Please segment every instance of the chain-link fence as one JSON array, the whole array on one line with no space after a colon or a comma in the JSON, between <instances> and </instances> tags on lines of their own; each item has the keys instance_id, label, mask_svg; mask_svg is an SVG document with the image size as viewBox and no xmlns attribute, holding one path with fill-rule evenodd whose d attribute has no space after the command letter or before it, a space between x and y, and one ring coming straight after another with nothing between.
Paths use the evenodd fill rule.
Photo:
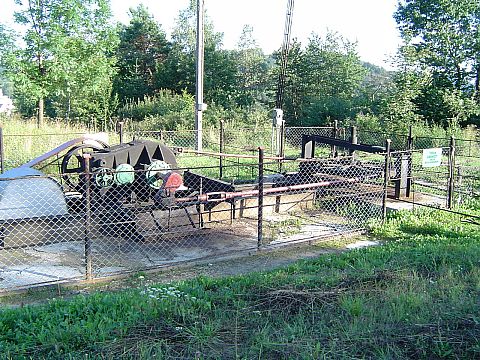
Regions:
<instances>
[{"instance_id":1,"label":"chain-link fence","mask_svg":"<svg viewBox=\"0 0 480 360\"><path fill-rule=\"evenodd\" d=\"M128 162L118 164L115 168L99 166L99 162L90 160L91 155L79 153L75 160L84 161L83 171L72 171L65 174L45 176L43 172L30 168L20 168L6 173L0 179L0 288L2 292L44 284L81 279L90 279L161 267L178 263L303 241L335 236L363 229L371 219L378 219L381 214L382 184L383 169L379 164L354 162L350 159L317 159L306 161L280 161L274 158L243 155L240 162L224 164L220 171L218 156L212 157L186 153L177 155L178 166L154 159L143 169L134 169Z\"/></svg>"}]
</instances>

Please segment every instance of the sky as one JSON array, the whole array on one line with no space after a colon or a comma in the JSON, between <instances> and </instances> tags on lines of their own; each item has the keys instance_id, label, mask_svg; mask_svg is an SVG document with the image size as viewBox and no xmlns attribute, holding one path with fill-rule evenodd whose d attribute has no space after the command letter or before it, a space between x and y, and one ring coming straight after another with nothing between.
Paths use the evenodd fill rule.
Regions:
<instances>
[{"instance_id":1,"label":"sky","mask_svg":"<svg viewBox=\"0 0 480 360\"><path fill-rule=\"evenodd\" d=\"M305 44L312 32L323 35L328 31L336 31L348 40L357 42L357 49L361 59L389 69L394 68L389 59L394 55L401 42L393 16L398 0L296 0L293 13L292 28L292 36ZM287 2L287 0L204 0L207 15L212 20L215 30L224 33L224 48L233 49L237 43L244 25L252 25L254 38L265 53L270 53L282 45ZM190 0L110 0L115 19L128 24L128 9L142 3L147 7L168 35L172 29L179 11L187 7ZM0 23L6 23L11 26L13 21L14 0L0 0Z\"/></svg>"}]
</instances>

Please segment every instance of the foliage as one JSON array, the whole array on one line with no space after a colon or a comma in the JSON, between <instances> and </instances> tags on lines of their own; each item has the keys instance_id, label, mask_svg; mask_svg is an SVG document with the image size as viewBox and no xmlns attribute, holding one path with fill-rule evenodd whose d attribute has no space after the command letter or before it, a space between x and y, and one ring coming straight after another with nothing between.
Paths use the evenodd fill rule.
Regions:
<instances>
[{"instance_id":1,"label":"foliage","mask_svg":"<svg viewBox=\"0 0 480 360\"><path fill-rule=\"evenodd\" d=\"M342 253L334 252L272 271L254 273L242 276L219 278L201 277L172 284L156 284L147 274L140 274L130 279L136 288L114 292L98 292L88 296L79 295L69 300L51 300L48 304L1 310L0 341L3 356L7 358L116 358L125 357L142 359L159 358L193 358L199 354L205 358L335 358L339 359L364 358L426 359L439 358L477 358L479 354L478 342L479 330L478 325L480 270L478 262L480 238L477 226L463 222L455 215L433 211L394 214L386 225L375 227L373 233L385 242L381 245Z\"/></svg>"},{"instance_id":2,"label":"foliage","mask_svg":"<svg viewBox=\"0 0 480 360\"><path fill-rule=\"evenodd\" d=\"M178 93L186 90L190 94L195 94L195 55L196 11L195 2L191 1L189 6L180 12L172 36L172 50L160 67L157 88L167 88ZM223 34L215 31L212 22L205 15L204 34L205 39L204 50L204 83L205 103L215 102L227 108L233 104L235 93L235 82L236 66L232 52L222 49L222 42Z\"/></svg>"},{"instance_id":3,"label":"foliage","mask_svg":"<svg viewBox=\"0 0 480 360\"><path fill-rule=\"evenodd\" d=\"M236 99L236 104L243 108L252 106L258 102L262 104L268 103L268 98L273 96L269 91L271 74L269 74L271 67L261 48L257 44L253 36L253 27L246 25L244 27L238 43L237 48L234 52L237 66L236 81L238 89Z\"/></svg>"},{"instance_id":4,"label":"foliage","mask_svg":"<svg viewBox=\"0 0 480 360\"><path fill-rule=\"evenodd\" d=\"M141 4L136 8L129 9L130 21L128 25L120 25L119 34L120 42L116 54L118 61L117 65L118 69L114 88L121 101L129 100L132 101L143 99L146 95L151 96L156 88L159 75L158 72L162 62L166 59L170 50L170 45L167 40L164 32L145 6Z\"/></svg>"},{"instance_id":5,"label":"foliage","mask_svg":"<svg viewBox=\"0 0 480 360\"><path fill-rule=\"evenodd\" d=\"M25 44L24 48L17 48L7 56L7 64L6 69L13 82L16 99L23 103L18 107L31 114L35 112L36 105L39 116L39 126L43 117L44 102L49 116L76 117L95 116L104 126L110 113L111 80L114 73L114 59L109 55L116 43L115 36L109 21L111 14L107 0L55 0L29 1L26 5L17 0L19 11L15 13L15 21L26 28L22 39Z\"/></svg>"},{"instance_id":6,"label":"foliage","mask_svg":"<svg viewBox=\"0 0 480 360\"><path fill-rule=\"evenodd\" d=\"M448 0L409 0L400 3L394 16L406 45L401 50L406 61L415 66L431 78L429 82L416 101L419 108L419 112L427 121L447 126L451 119L464 123L474 120L479 114L480 58L477 53L480 48L479 26L480 22L480 5L477 1L463 0L456 1ZM459 105L466 108L459 110Z\"/></svg>"}]
</instances>

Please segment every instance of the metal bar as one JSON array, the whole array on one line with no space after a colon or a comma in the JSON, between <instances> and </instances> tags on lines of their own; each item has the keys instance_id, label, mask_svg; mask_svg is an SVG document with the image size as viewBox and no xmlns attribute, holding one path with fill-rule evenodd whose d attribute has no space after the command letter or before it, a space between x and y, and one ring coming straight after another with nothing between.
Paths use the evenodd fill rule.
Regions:
<instances>
[{"instance_id":1,"label":"metal bar","mask_svg":"<svg viewBox=\"0 0 480 360\"><path fill-rule=\"evenodd\" d=\"M386 221L387 209L386 205L387 203L387 194L389 178L390 163L391 141L390 139L387 139L385 143L386 152L385 155L385 161L384 178L383 191L382 212L382 221L384 222Z\"/></svg>"},{"instance_id":2,"label":"metal bar","mask_svg":"<svg viewBox=\"0 0 480 360\"><path fill-rule=\"evenodd\" d=\"M93 277L92 266L92 242L90 234L91 222L91 183L90 164L91 154L87 153L83 154L83 158L85 173L85 237L84 248L86 279L91 281Z\"/></svg>"},{"instance_id":3,"label":"metal bar","mask_svg":"<svg viewBox=\"0 0 480 360\"><path fill-rule=\"evenodd\" d=\"M452 209L453 202L454 198L455 174L455 139L453 135L452 135L450 139L449 154L448 164L449 168L448 189L447 196L447 207L448 209Z\"/></svg>"},{"instance_id":4,"label":"metal bar","mask_svg":"<svg viewBox=\"0 0 480 360\"><path fill-rule=\"evenodd\" d=\"M118 122L119 139L119 143L122 144L124 143L124 123L125 122L122 121Z\"/></svg>"},{"instance_id":5,"label":"metal bar","mask_svg":"<svg viewBox=\"0 0 480 360\"><path fill-rule=\"evenodd\" d=\"M188 149L183 149L182 152L185 153L191 153L201 155L218 156L222 156L225 158L229 158L227 157L234 158L255 159L259 158L257 157L259 156L251 155L236 154L222 153L209 152L203 151L199 151ZM264 159L267 160L284 160L284 158L282 157L277 157L265 156Z\"/></svg>"},{"instance_id":6,"label":"metal bar","mask_svg":"<svg viewBox=\"0 0 480 360\"><path fill-rule=\"evenodd\" d=\"M334 139L338 138L337 137L338 127L338 120L334 120L333 124L331 137ZM331 146L331 156L333 157L337 157L337 150L335 145L333 143Z\"/></svg>"},{"instance_id":7,"label":"metal bar","mask_svg":"<svg viewBox=\"0 0 480 360\"><path fill-rule=\"evenodd\" d=\"M350 129L350 141L351 145L356 145L358 142L357 132L357 128L355 126L351 126ZM354 161L355 157L355 149L351 147L349 153L350 156L352 156L352 161Z\"/></svg>"},{"instance_id":8,"label":"metal bar","mask_svg":"<svg viewBox=\"0 0 480 360\"><path fill-rule=\"evenodd\" d=\"M331 139L333 138L317 135L306 135L307 138L316 142L325 144L330 145L335 145L339 147L354 151L356 150L364 152L373 153L381 153L385 152L385 148L381 146L368 145L360 144L354 144L350 141L338 139Z\"/></svg>"},{"instance_id":9,"label":"metal bar","mask_svg":"<svg viewBox=\"0 0 480 360\"><path fill-rule=\"evenodd\" d=\"M264 151L263 147L258 147L258 175L259 179L258 188L258 208L257 231L257 248L260 249L262 245L263 239L263 207L264 185L264 173L263 169L264 163Z\"/></svg>"},{"instance_id":10,"label":"metal bar","mask_svg":"<svg viewBox=\"0 0 480 360\"><path fill-rule=\"evenodd\" d=\"M197 195L189 197L175 198L175 202L179 203L200 201L198 202L221 202L226 200L235 198L256 197L260 195L260 190L245 190L247 191L229 192L213 192L205 193L202 195ZM293 185L264 189L263 190L263 195L276 194L285 192L306 190L335 185L343 185L361 182L367 179L365 178L347 178L342 180L328 181L323 181L314 183ZM263 181L262 186L263 188Z\"/></svg>"},{"instance_id":11,"label":"metal bar","mask_svg":"<svg viewBox=\"0 0 480 360\"><path fill-rule=\"evenodd\" d=\"M220 122L219 147L219 153L222 154L224 153L224 122L222 119ZM220 155L219 160L219 178L222 179L223 177L223 155Z\"/></svg>"}]
</instances>

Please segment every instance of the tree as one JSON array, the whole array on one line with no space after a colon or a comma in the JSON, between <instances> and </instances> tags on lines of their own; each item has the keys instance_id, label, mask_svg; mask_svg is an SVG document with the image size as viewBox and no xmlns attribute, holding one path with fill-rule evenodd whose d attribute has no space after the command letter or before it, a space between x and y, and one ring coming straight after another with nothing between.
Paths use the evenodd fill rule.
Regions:
<instances>
[{"instance_id":1,"label":"tree","mask_svg":"<svg viewBox=\"0 0 480 360\"><path fill-rule=\"evenodd\" d=\"M38 126L42 126L45 104L49 105L49 113L55 116L61 115L68 118L72 115L79 116L93 115L102 118L105 124L108 111L105 107L109 104L111 81L114 74L114 59L111 55L117 39L109 22L111 15L108 0L15 0L19 10L15 14L15 21L26 28L23 36L24 48L16 49L8 59L7 70L14 83L16 96L27 102L37 102Z\"/></svg>"},{"instance_id":2,"label":"tree","mask_svg":"<svg viewBox=\"0 0 480 360\"><path fill-rule=\"evenodd\" d=\"M346 40L336 33L329 33L323 38L313 33L305 49L301 49L301 44L293 42L289 55L284 101L285 117L291 124L314 125L319 125L326 122L328 118L343 119L353 115L355 103L355 97L358 96L360 86L367 72L356 52L356 44Z\"/></svg>"},{"instance_id":3,"label":"tree","mask_svg":"<svg viewBox=\"0 0 480 360\"><path fill-rule=\"evenodd\" d=\"M475 50L479 48L480 42L479 34L480 17L479 19L480 5L479 1L465 0L407 0L400 1L398 9L394 16L398 24L401 35L407 45L414 49L416 56L415 60L429 68L434 74L457 90L464 90L470 86L471 79L478 76L476 69L479 65L477 61L478 56Z\"/></svg>"},{"instance_id":4,"label":"tree","mask_svg":"<svg viewBox=\"0 0 480 360\"><path fill-rule=\"evenodd\" d=\"M265 104L267 101L267 91L269 83L269 73L270 67L267 59L262 50L257 44L253 36L253 29L250 25L245 25L242 31L235 53L237 68L236 81L238 88L238 93L236 97L236 102L239 106L244 107L252 106L257 102Z\"/></svg>"},{"instance_id":5,"label":"tree","mask_svg":"<svg viewBox=\"0 0 480 360\"><path fill-rule=\"evenodd\" d=\"M164 32L145 6L141 4L136 8L129 9L130 16L130 20L129 24L120 26L119 34L120 42L117 51L118 64L117 62L118 72L115 81L115 91L123 102L128 99L134 101L143 99L147 95L152 95L158 87L158 70L169 54L170 49L170 45Z\"/></svg>"},{"instance_id":6,"label":"tree","mask_svg":"<svg viewBox=\"0 0 480 360\"><path fill-rule=\"evenodd\" d=\"M195 1L191 1L189 7L181 11L177 19L175 28L172 33L172 48L166 60L161 66L159 72L159 87L171 89L178 93L185 90L191 94L195 94L195 60L196 38L196 10ZM206 102L214 102L229 107L233 104L236 91L236 66L234 56L232 52L222 49L223 34L215 31L212 22L205 15L204 32L205 39L204 52L204 93Z\"/></svg>"},{"instance_id":7,"label":"tree","mask_svg":"<svg viewBox=\"0 0 480 360\"><path fill-rule=\"evenodd\" d=\"M451 118L467 120L479 110L471 108L471 100L475 99L480 105L480 2L469 0L400 0L398 9L394 15L399 27L400 32L405 44L401 51L404 60L415 66L429 77L430 81L414 101L418 107L418 112L428 121L446 126ZM458 118L458 111L454 110L457 106L452 106L453 97L457 99L456 103L469 104L469 117L465 113Z\"/></svg>"}]
</instances>

